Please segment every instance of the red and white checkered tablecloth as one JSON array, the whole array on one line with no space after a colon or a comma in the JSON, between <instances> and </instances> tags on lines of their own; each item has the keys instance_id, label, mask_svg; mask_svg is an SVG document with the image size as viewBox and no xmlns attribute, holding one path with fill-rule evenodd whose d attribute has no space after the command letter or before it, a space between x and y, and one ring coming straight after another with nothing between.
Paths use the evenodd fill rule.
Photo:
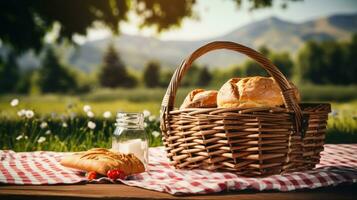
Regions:
<instances>
[{"instance_id":1,"label":"red and white checkered tablecloth","mask_svg":"<svg viewBox=\"0 0 357 200\"><path fill-rule=\"evenodd\" d=\"M233 173L213 172L202 170L175 170L169 165L163 148L150 148L150 157L149 172L142 173L138 175L133 176L128 180L122 181L125 185L135 186L158 191L165 192L176 195L187 194L204 194L217 192L250 189L261 190L273 190L288 191L306 188L315 188L336 185L343 183L352 183L357 182L357 144L342 144L340 145L325 145L325 149L322 153L321 162L315 170L278 175L261 178L250 178L237 176ZM88 181L80 171L63 167L58 162L65 153L49 152L34 152L16 153L12 151L0 151L0 184L34 185L53 184L74 184ZM92 181L93 183L109 181L107 178L102 178Z\"/></svg>"}]
</instances>

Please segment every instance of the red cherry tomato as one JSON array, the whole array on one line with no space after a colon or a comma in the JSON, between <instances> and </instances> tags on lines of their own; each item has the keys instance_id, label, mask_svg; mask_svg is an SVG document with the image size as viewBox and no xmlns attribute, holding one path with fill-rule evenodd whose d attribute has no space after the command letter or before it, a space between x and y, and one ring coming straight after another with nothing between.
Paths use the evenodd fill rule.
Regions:
<instances>
[{"instance_id":1,"label":"red cherry tomato","mask_svg":"<svg viewBox=\"0 0 357 200\"><path fill-rule=\"evenodd\" d=\"M108 178L113 179L113 180L120 179L124 180L126 179L126 175L125 174L122 170L116 169L111 169L113 170L109 170L107 173Z\"/></svg>"},{"instance_id":2,"label":"red cherry tomato","mask_svg":"<svg viewBox=\"0 0 357 200\"><path fill-rule=\"evenodd\" d=\"M96 179L97 175L98 174L94 171L91 171L86 174L88 175L86 175L88 180L91 180Z\"/></svg>"}]
</instances>

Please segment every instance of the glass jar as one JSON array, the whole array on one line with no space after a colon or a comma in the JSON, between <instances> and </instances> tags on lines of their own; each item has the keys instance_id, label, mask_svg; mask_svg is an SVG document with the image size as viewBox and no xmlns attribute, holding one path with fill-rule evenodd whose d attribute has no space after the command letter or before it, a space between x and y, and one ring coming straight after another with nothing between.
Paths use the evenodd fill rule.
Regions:
<instances>
[{"instance_id":1,"label":"glass jar","mask_svg":"<svg viewBox=\"0 0 357 200\"><path fill-rule=\"evenodd\" d=\"M116 128L113 134L112 141L112 149L121 153L126 153L124 154L132 153L139 159L141 160L147 170L148 160L148 137L144 129L144 117L142 113L129 113L121 112L117 114L116 124Z\"/></svg>"}]
</instances>

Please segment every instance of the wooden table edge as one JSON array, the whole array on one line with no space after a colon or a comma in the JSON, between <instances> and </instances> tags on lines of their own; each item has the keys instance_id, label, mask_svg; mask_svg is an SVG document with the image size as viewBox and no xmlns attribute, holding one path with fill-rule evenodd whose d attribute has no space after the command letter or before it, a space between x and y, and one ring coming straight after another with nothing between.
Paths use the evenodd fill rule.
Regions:
<instances>
[{"instance_id":1,"label":"wooden table edge","mask_svg":"<svg viewBox=\"0 0 357 200\"><path fill-rule=\"evenodd\" d=\"M312 199L355 199L357 196L357 183L352 184L345 184L334 187L318 188L313 190L307 189L288 192L268 191L262 191L262 192L250 190L237 191L217 193L208 195L195 195L175 196L165 193L143 189L136 187L132 187L120 184L93 184L71 185L34 186L0 185L0 199L69 199L73 200L86 199L223 199L252 199L256 200L265 199L299 199L303 200Z\"/></svg>"}]
</instances>

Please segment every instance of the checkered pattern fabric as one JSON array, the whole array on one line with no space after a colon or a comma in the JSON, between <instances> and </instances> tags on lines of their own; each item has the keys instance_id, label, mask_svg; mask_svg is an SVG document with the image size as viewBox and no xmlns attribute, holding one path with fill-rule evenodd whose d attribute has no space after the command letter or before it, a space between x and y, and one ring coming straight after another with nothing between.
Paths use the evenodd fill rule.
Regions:
<instances>
[{"instance_id":1,"label":"checkered pattern fabric","mask_svg":"<svg viewBox=\"0 0 357 200\"><path fill-rule=\"evenodd\" d=\"M127 185L140 187L176 195L189 194L204 194L225 191L243 190L245 189L290 191L298 189L314 188L337 185L343 183L352 183L357 182L357 144L349 145L325 145L325 149L321 154L321 161L317 168L313 170L302 172L297 172L281 175L277 175L261 178L250 178L238 176L233 173L223 172L211 172L203 170L176 170L170 166L167 159L163 148L150 148L150 158L149 171L144 173L129 177L129 180L120 181ZM26 184L34 185L49 184L73 184L88 181L80 171L66 168L57 163L65 153L47 152L39 152L17 153L10 151L0 151L0 183L21 185ZM92 183L107 182L111 180L105 178L101 178L96 180L91 181Z\"/></svg>"}]
</instances>

